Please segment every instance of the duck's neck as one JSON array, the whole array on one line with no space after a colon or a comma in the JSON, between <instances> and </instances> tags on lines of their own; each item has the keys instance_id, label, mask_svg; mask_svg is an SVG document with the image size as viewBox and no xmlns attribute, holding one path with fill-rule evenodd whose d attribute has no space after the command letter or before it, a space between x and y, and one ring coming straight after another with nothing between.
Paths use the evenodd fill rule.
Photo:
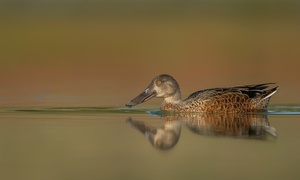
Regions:
<instances>
[{"instance_id":1,"label":"duck's neck","mask_svg":"<svg viewBox=\"0 0 300 180\"><path fill-rule=\"evenodd\" d=\"M181 94L182 93L178 92L176 93L172 96L166 98L165 97L161 106L161 109L167 111L174 111L174 110L179 108L182 102L181 98Z\"/></svg>"}]
</instances>

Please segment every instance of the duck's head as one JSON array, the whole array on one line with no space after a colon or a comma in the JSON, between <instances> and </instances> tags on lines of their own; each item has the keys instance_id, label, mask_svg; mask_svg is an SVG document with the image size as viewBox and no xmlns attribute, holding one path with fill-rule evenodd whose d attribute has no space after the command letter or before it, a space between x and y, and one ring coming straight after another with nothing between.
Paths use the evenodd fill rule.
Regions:
<instances>
[{"instance_id":1,"label":"duck's head","mask_svg":"<svg viewBox=\"0 0 300 180\"><path fill-rule=\"evenodd\" d=\"M176 80L171 76L166 74L162 74L154 78L146 89L136 97L130 101L126 104L127 107L131 107L136 105L147 101L154 97L164 98L165 101L171 101L176 102L174 101L179 101L181 97L180 92L179 86Z\"/></svg>"}]
</instances>

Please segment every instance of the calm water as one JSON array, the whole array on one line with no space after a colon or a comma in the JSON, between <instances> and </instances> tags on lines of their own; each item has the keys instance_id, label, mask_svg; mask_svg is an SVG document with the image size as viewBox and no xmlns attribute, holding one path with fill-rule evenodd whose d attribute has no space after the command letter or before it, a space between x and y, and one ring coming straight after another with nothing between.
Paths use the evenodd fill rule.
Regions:
<instances>
[{"instance_id":1,"label":"calm water","mask_svg":"<svg viewBox=\"0 0 300 180\"><path fill-rule=\"evenodd\" d=\"M269 113L243 116L239 115L233 115L227 116L218 114L212 115L191 114L163 115L152 107L132 109L122 108L5 108L0 110L0 178L16 180L81 179L230 179L300 179L300 149L299 133L300 121L300 106L275 106L270 108Z\"/></svg>"}]
</instances>

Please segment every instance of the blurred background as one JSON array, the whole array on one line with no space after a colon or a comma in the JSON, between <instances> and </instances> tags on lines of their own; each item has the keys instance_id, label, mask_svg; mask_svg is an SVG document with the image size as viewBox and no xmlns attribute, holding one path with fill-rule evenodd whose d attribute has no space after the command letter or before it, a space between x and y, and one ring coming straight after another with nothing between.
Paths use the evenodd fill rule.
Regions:
<instances>
[{"instance_id":1,"label":"blurred background","mask_svg":"<svg viewBox=\"0 0 300 180\"><path fill-rule=\"evenodd\" d=\"M193 92L202 89L216 87L269 82L277 82L281 90L271 99L271 104L299 104L300 100L300 69L300 1L278 0L218 0L214 1L206 0L196 1L164 0L31 0L0 0L0 105L5 106L121 106L141 92L155 76L164 73L170 74L176 78L181 86L184 98ZM152 100L146 103L158 105L161 100Z\"/></svg>"}]
</instances>

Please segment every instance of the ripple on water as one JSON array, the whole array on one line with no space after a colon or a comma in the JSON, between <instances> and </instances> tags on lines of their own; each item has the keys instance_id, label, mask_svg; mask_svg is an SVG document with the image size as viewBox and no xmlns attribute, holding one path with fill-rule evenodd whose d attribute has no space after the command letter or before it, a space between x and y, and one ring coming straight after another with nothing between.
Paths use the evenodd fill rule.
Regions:
<instances>
[{"instance_id":1,"label":"ripple on water","mask_svg":"<svg viewBox=\"0 0 300 180\"><path fill-rule=\"evenodd\" d=\"M130 108L122 107L14 107L2 108L0 109L0 113L93 113L100 114L104 113L119 114L148 114L156 116L161 116L162 114L158 107L156 106L141 106L139 107ZM266 114L282 115L300 115L300 106L284 105L280 105L276 106L270 106L267 111Z\"/></svg>"},{"instance_id":2,"label":"ripple on water","mask_svg":"<svg viewBox=\"0 0 300 180\"><path fill-rule=\"evenodd\" d=\"M284 105L279 105L277 106L270 106L268 109L268 114L272 114L285 115L300 115L300 106Z\"/></svg>"}]
</instances>

